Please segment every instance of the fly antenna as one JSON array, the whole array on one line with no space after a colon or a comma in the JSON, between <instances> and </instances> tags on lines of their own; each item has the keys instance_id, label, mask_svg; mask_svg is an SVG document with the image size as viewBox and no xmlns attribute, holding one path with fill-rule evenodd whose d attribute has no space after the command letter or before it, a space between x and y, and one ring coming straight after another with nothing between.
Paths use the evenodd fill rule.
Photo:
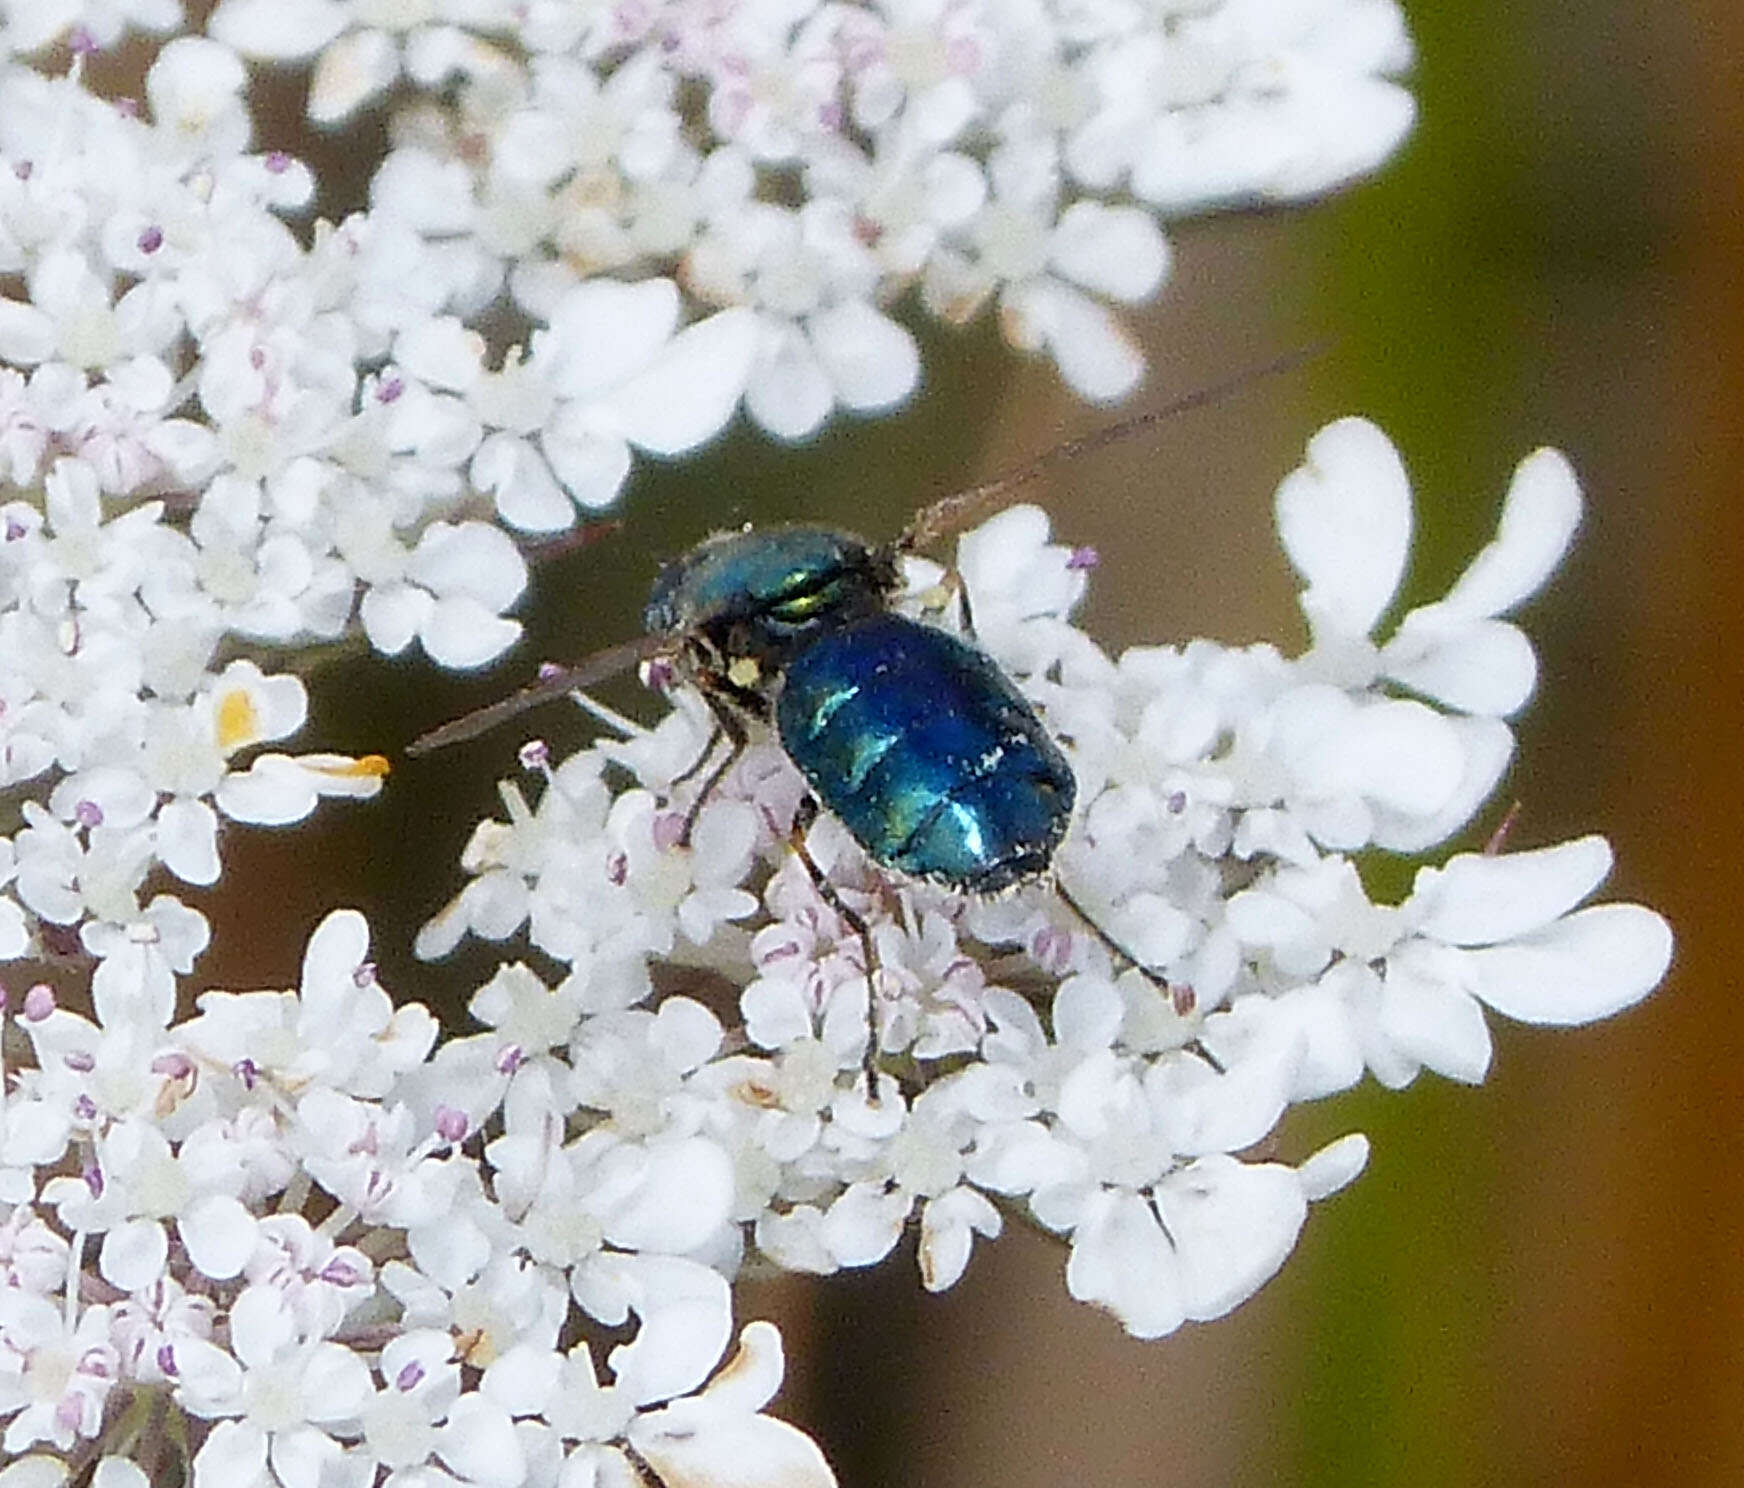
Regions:
<instances>
[{"instance_id":1,"label":"fly antenna","mask_svg":"<svg viewBox=\"0 0 1744 1488\"><path fill-rule=\"evenodd\" d=\"M640 663L673 651L676 638L664 632L639 637L597 651L570 666L542 666L538 680L497 701L446 723L412 741L404 750L408 756L417 757L479 736L530 709L623 672Z\"/></svg>"},{"instance_id":2,"label":"fly antenna","mask_svg":"<svg viewBox=\"0 0 1744 1488\"><path fill-rule=\"evenodd\" d=\"M1063 442L1018 468L927 505L911 520L891 546L898 553L914 552L966 527L985 514L1007 503L1014 494L1058 467L1141 434L1181 414L1220 401L1261 380L1289 371L1323 354L1333 342L1323 340L1283 354L1265 364L1245 369L1219 382L1195 389L1162 405Z\"/></svg>"}]
</instances>

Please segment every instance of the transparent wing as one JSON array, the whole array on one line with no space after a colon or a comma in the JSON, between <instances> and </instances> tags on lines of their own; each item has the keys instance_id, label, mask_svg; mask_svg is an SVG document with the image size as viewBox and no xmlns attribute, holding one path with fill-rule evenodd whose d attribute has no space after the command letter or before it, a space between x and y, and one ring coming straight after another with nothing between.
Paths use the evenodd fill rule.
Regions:
<instances>
[{"instance_id":1,"label":"transparent wing","mask_svg":"<svg viewBox=\"0 0 1744 1488\"><path fill-rule=\"evenodd\" d=\"M1223 381L1189 392L1161 406L1062 443L1020 467L921 508L891 546L896 553L913 552L960 531L1015 500L1022 490L1040 477L1083 456L1127 440L1185 412L1217 402L1266 377L1285 372L1321 354L1330 343L1321 342L1285 354L1264 365L1248 368Z\"/></svg>"},{"instance_id":2,"label":"transparent wing","mask_svg":"<svg viewBox=\"0 0 1744 1488\"><path fill-rule=\"evenodd\" d=\"M601 649L572 665L542 667L539 679L496 702L452 720L410 742L405 751L408 756L419 756L478 736L543 703L627 671L640 663L673 652L680 638L671 633L654 633Z\"/></svg>"}]
</instances>

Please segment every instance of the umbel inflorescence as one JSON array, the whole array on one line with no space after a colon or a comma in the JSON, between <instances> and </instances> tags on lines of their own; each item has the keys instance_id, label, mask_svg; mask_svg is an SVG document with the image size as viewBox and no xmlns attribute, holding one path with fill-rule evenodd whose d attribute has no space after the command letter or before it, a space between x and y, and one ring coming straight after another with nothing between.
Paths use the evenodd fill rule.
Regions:
<instances>
[{"instance_id":1,"label":"umbel inflorescence","mask_svg":"<svg viewBox=\"0 0 1744 1488\"><path fill-rule=\"evenodd\" d=\"M1491 1059L1487 1014L1564 1024L1616 1012L1656 984L1671 952L1665 923L1636 905L1586 905L1611 863L1599 837L1532 851L1448 851L1496 788L1535 675L1531 648L1506 615L1544 583L1573 534L1580 501L1567 463L1544 451L1519 466L1496 538L1448 594L1377 635L1407 561L1411 503L1397 455L1369 424L1335 423L1278 491L1278 523L1313 637L1304 655L1201 641L1107 655L1070 620L1092 563L1022 507L965 536L956 557L983 644L1069 750L1079 806L1055 866L1062 882L1154 975L1116 963L1043 883L981 903L877 871L827 815L807 835L838 894L872 928L874 969L787 846L803 784L773 743L752 748L695 810L709 715L683 691L646 728L596 707L610 737L562 761L536 742L465 852L466 887L424 930L420 951L524 937L559 978L509 959L471 1000L480 1033L443 1040L425 1009L377 985L363 916L337 907L311 937L296 991L196 992L209 921L183 894L226 883L226 824L298 824L325 798L379 792L386 761L276 747L303 729L315 648L342 639L473 668L511 647L527 573L516 534L560 529L618 498L640 453L683 454L744 411L780 438L908 397L920 362L896 303L955 323L985 310L1091 399L1123 396L1143 367L1110 307L1148 297L1169 268L1162 223L1189 210L1313 195L1378 165L1410 124L1402 21L1388 0L1186 0L1175 3L440 3L406 10L329 0L220 0L203 34L164 40L137 100L94 95L86 60L130 27L164 37L184 24L174 0L0 6L0 585L0 776L17 808L0 852L0 1450L0 1487L159 1484L582 1484L831 1481L814 1444L765 1412L784 1368L771 1326L734 1327L729 1282L750 1263L818 1273L877 1262L913 1231L926 1284L951 1286L982 1238L1017 1219L1061 1237L1068 1287L1144 1337L1226 1312L1277 1271L1309 1206L1361 1171L1360 1135L1288 1163L1271 1137L1289 1104L1428 1070L1476 1082ZM248 65L308 65L311 115L331 125L393 87L392 142L364 213L308 224L309 170L254 138ZM1370 899L1354 854L1440 852L1401 904ZM906 608L938 625L938 569L913 561Z\"/></svg>"},{"instance_id":2,"label":"umbel inflorescence","mask_svg":"<svg viewBox=\"0 0 1744 1488\"><path fill-rule=\"evenodd\" d=\"M87 1451L126 1401L195 1418L196 1477L215 1482L327 1470L357 1482L433 1460L466 1482L614 1480L639 1459L667 1483L699 1482L722 1453L821 1484L828 1472L807 1439L761 1412L780 1377L779 1342L765 1323L746 1328L735 1363L706 1384L730 1338L728 1280L750 1259L817 1273L880 1261L913 1225L923 1280L943 1289L1012 1215L1063 1238L1068 1286L1146 1338L1225 1313L1276 1273L1314 1200L1356 1177L1368 1145L1352 1134L1293 1165L1259 1153L1287 1108L1374 1078L1401 1087L1424 1068L1475 1083L1491 1058L1486 1010L1537 1023L1580 1023L1627 1007L1660 980L1671 952L1665 922L1639 905L1584 905L1611 865L1600 837L1527 852L1463 852L1421 872L1403 904L1373 903L1349 854L1372 846L1423 852L1459 831L1489 796L1512 754L1508 722L1533 684L1532 650L1504 615L1543 583L1572 536L1580 501L1566 462L1542 450L1516 471L1498 534L1446 596L1373 637L1406 561L1411 503L1398 458L1373 426L1349 419L1324 430L1278 493L1279 524L1315 638L1303 656L1202 642L1106 655L1068 619L1086 584L1085 554L1050 542L1043 513L1020 506L965 537L957 557L983 640L1067 740L1083 803L1058 871L1169 983L1120 969L1042 885L980 904L878 873L827 818L811 830L811 850L874 932L878 1091L866 1089L867 985L858 940L825 904L785 843L804 784L774 745L751 750L702 805L690 843L680 841L695 785L671 787L709 740L708 718L686 695L661 722L554 762L538 744L522 751L537 799L505 783L506 820L482 822L464 855L471 882L423 934L422 952L521 933L568 972L553 986L522 962L505 963L471 1001L483 1032L439 1043L430 1015L375 986L362 916L338 911L312 938L298 992L208 993L178 1022L169 942L142 925L105 941L89 1020L35 987L13 1013L35 1054L7 1093L0 1395L8 1450ZM652 996L653 963L708 969L739 988L731 1023L688 995ZM640 1331L603 1360L563 1343L578 1318L615 1326L634 1316Z\"/></svg>"}]
</instances>

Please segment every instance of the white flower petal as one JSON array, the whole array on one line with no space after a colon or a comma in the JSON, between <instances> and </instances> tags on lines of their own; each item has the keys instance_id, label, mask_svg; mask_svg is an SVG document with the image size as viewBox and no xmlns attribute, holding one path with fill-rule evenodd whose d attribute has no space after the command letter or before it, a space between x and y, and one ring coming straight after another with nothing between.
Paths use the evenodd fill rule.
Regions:
<instances>
[{"instance_id":1,"label":"white flower petal","mask_svg":"<svg viewBox=\"0 0 1744 1488\"><path fill-rule=\"evenodd\" d=\"M857 1183L849 1186L827 1209L824 1220L824 1238L839 1265L854 1267L874 1264L888 1254L900 1238L910 1205L908 1197L899 1191L886 1192L880 1183Z\"/></svg>"},{"instance_id":2,"label":"white flower petal","mask_svg":"<svg viewBox=\"0 0 1744 1488\"><path fill-rule=\"evenodd\" d=\"M266 1480L268 1439L265 1430L251 1422L226 1420L215 1425L193 1461L193 1488L232 1488L239 1483L256 1484Z\"/></svg>"},{"instance_id":3,"label":"white flower petal","mask_svg":"<svg viewBox=\"0 0 1744 1488\"><path fill-rule=\"evenodd\" d=\"M58 327L53 317L34 305L0 296L0 360L20 366L36 366L55 355L59 337Z\"/></svg>"},{"instance_id":4,"label":"white flower petal","mask_svg":"<svg viewBox=\"0 0 1744 1488\"><path fill-rule=\"evenodd\" d=\"M366 28L343 35L322 51L311 78L307 106L309 118L317 124L330 125L344 119L360 106L392 85L400 71L399 50L393 39L381 31Z\"/></svg>"},{"instance_id":5,"label":"white flower petal","mask_svg":"<svg viewBox=\"0 0 1744 1488\"><path fill-rule=\"evenodd\" d=\"M1186 1316L1203 1322L1223 1315L1258 1290L1279 1269L1293 1247L1306 1215L1306 1196L1294 1170L1277 1164L1245 1164L1221 1154L1202 1158L1158 1185L1157 1202L1178 1252Z\"/></svg>"},{"instance_id":6,"label":"white flower petal","mask_svg":"<svg viewBox=\"0 0 1744 1488\"><path fill-rule=\"evenodd\" d=\"M609 400L619 428L631 444L655 454L670 456L687 452L715 435L728 423L746 385L758 338L756 318L749 309L735 308L719 312L679 333L649 368L624 385Z\"/></svg>"},{"instance_id":7,"label":"white flower petal","mask_svg":"<svg viewBox=\"0 0 1744 1488\"><path fill-rule=\"evenodd\" d=\"M1536 681L1537 661L1531 644L1518 628L1504 621L1457 619L1451 626L1442 623L1451 618L1444 606L1430 606L1410 612L1382 653L1382 665L1388 675L1416 692L1468 713L1497 717L1512 717L1530 698Z\"/></svg>"},{"instance_id":8,"label":"white flower petal","mask_svg":"<svg viewBox=\"0 0 1744 1488\"><path fill-rule=\"evenodd\" d=\"M437 1437L436 1451L442 1462L465 1480L485 1488L516 1488L525 1478L527 1467L520 1440L507 1410L482 1394L471 1392L462 1395L449 1409L447 1421Z\"/></svg>"},{"instance_id":9,"label":"white flower petal","mask_svg":"<svg viewBox=\"0 0 1744 1488\"><path fill-rule=\"evenodd\" d=\"M551 312L547 339L539 349L552 357L551 375L553 387L563 398L584 399L598 395L644 369L669 346L682 304L675 283L662 277L628 284L598 278L573 286Z\"/></svg>"},{"instance_id":10,"label":"white flower petal","mask_svg":"<svg viewBox=\"0 0 1744 1488\"><path fill-rule=\"evenodd\" d=\"M1443 719L1462 752L1463 766L1459 781L1437 811L1427 815L1408 815L1382 807L1376 808L1371 830L1373 845L1401 853L1420 853L1448 839L1464 825L1493 792L1512 759L1514 740L1509 726L1492 718L1455 716Z\"/></svg>"},{"instance_id":11,"label":"white flower petal","mask_svg":"<svg viewBox=\"0 0 1744 1488\"><path fill-rule=\"evenodd\" d=\"M375 585L365 593L360 606L360 618L373 647L385 655L397 655L409 646L436 607L436 600L428 591L409 584Z\"/></svg>"},{"instance_id":12,"label":"white flower petal","mask_svg":"<svg viewBox=\"0 0 1744 1488\"><path fill-rule=\"evenodd\" d=\"M248 56L276 60L292 60L310 56L342 33L347 23L347 8L337 0L223 0L207 23L208 33Z\"/></svg>"},{"instance_id":13,"label":"white flower petal","mask_svg":"<svg viewBox=\"0 0 1744 1488\"><path fill-rule=\"evenodd\" d=\"M910 332L862 300L850 300L810 317L809 334L820 364L833 384L838 401L852 411L866 413L888 410L905 400L916 388L920 371L919 347Z\"/></svg>"},{"instance_id":14,"label":"white flower petal","mask_svg":"<svg viewBox=\"0 0 1744 1488\"><path fill-rule=\"evenodd\" d=\"M644 1150L639 1183L606 1217L603 1232L608 1242L630 1251L684 1253L701 1245L728 1221L736 1189L732 1161L724 1147L698 1136L686 1140L652 1143Z\"/></svg>"},{"instance_id":15,"label":"white flower petal","mask_svg":"<svg viewBox=\"0 0 1744 1488\"><path fill-rule=\"evenodd\" d=\"M168 1259L168 1238L162 1225L151 1219L130 1219L112 1228L105 1234L99 1257L99 1270L106 1281L124 1292L141 1291L162 1276Z\"/></svg>"},{"instance_id":16,"label":"white flower petal","mask_svg":"<svg viewBox=\"0 0 1744 1488\"><path fill-rule=\"evenodd\" d=\"M1042 281L1008 294L1001 308L1007 337L1022 348L1045 348L1056 362L1065 381L1082 397L1097 404L1117 401L1131 393L1142 379L1146 362L1136 342L1104 305L1059 281Z\"/></svg>"},{"instance_id":17,"label":"white flower petal","mask_svg":"<svg viewBox=\"0 0 1744 1488\"><path fill-rule=\"evenodd\" d=\"M202 1274L214 1280L225 1281L240 1275L254 1252L257 1235L257 1221L240 1201L228 1195L216 1194L196 1200L178 1220L178 1232L187 1249L189 1259Z\"/></svg>"},{"instance_id":18,"label":"white flower petal","mask_svg":"<svg viewBox=\"0 0 1744 1488\"><path fill-rule=\"evenodd\" d=\"M1297 1168L1297 1175L1306 1196L1311 1202L1326 1198L1344 1188L1358 1177L1366 1166L1371 1148L1367 1137L1360 1133L1351 1133L1333 1141L1310 1156Z\"/></svg>"},{"instance_id":19,"label":"white flower petal","mask_svg":"<svg viewBox=\"0 0 1744 1488\"><path fill-rule=\"evenodd\" d=\"M67 1481L69 1470L66 1462L57 1457L34 1454L18 1459L0 1468L0 1488L59 1488ZM92 1488L130 1488L127 1484L112 1484L104 1479L104 1469L113 1459L107 1458L99 1465ZM144 1488L145 1481L142 1473L138 1480L140 1488Z\"/></svg>"},{"instance_id":20,"label":"white flower petal","mask_svg":"<svg viewBox=\"0 0 1744 1488\"><path fill-rule=\"evenodd\" d=\"M442 597L469 596L495 612L503 611L520 597L529 579L526 562L511 537L486 522L435 523L422 534L407 566L408 577Z\"/></svg>"},{"instance_id":21,"label":"white flower petal","mask_svg":"<svg viewBox=\"0 0 1744 1488\"><path fill-rule=\"evenodd\" d=\"M588 1263L587 1269L611 1273L611 1280L627 1287L629 1304L641 1319L636 1338L612 1350L607 1361L620 1388L639 1405L685 1395L699 1386L718 1363L731 1337L731 1303L726 1281L714 1271L695 1262L669 1257L603 1255Z\"/></svg>"},{"instance_id":22,"label":"white flower petal","mask_svg":"<svg viewBox=\"0 0 1744 1488\"><path fill-rule=\"evenodd\" d=\"M1610 871L1614 858L1608 842L1601 836L1593 835L1534 851L1503 854L1459 854L1442 867L1419 870L1409 902L1421 933L1454 945L1478 946L1511 940L1546 926L1570 911L1596 889Z\"/></svg>"},{"instance_id":23,"label":"white flower petal","mask_svg":"<svg viewBox=\"0 0 1744 1488\"><path fill-rule=\"evenodd\" d=\"M1578 481L1566 457L1556 450L1542 449L1527 457L1516 470L1505 501L1497 536L1475 559L1441 604L1452 610L1470 616L1495 616L1503 613L1538 591L1560 563L1580 522L1582 503Z\"/></svg>"},{"instance_id":24,"label":"white flower petal","mask_svg":"<svg viewBox=\"0 0 1744 1488\"><path fill-rule=\"evenodd\" d=\"M1108 1308L1132 1336L1149 1339L1163 1336L1177 1329L1187 1316L1182 1271L1172 1244L1167 1240L1148 1204L1134 1192L1102 1191L1094 1196L1073 1234L1067 1270L1068 1287L1072 1297Z\"/></svg>"},{"instance_id":25,"label":"white flower petal","mask_svg":"<svg viewBox=\"0 0 1744 1488\"><path fill-rule=\"evenodd\" d=\"M1109 206L1095 200L1079 200L1065 209L1056 225L1050 252L1050 263L1060 274L1091 291L1128 304L1149 298L1160 286L1169 268L1169 249L1152 213L1132 206Z\"/></svg>"},{"instance_id":26,"label":"white flower petal","mask_svg":"<svg viewBox=\"0 0 1744 1488\"><path fill-rule=\"evenodd\" d=\"M470 669L482 666L503 653L519 639L522 627L519 623L498 616L487 606L471 596L459 595L440 600L420 628L419 637L427 654L439 665L456 669Z\"/></svg>"},{"instance_id":27,"label":"white flower petal","mask_svg":"<svg viewBox=\"0 0 1744 1488\"><path fill-rule=\"evenodd\" d=\"M524 531L543 532L563 530L574 523L574 505L554 477L551 468L527 440L502 432L485 436L468 467L473 486L494 496L496 509L505 521ZM549 436L543 441L549 451Z\"/></svg>"},{"instance_id":28,"label":"white flower petal","mask_svg":"<svg viewBox=\"0 0 1744 1488\"><path fill-rule=\"evenodd\" d=\"M682 1432L664 1434L664 1413L637 1418L629 1436L632 1443L667 1488L822 1488L835 1488L836 1479L817 1445L791 1424L769 1416L730 1414L699 1416L688 1412L677 1418Z\"/></svg>"},{"instance_id":29,"label":"white flower petal","mask_svg":"<svg viewBox=\"0 0 1744 1488\"><path fill-rule=\"evenodd\" d=\"M768 433L792 442L808 438L826 420L834 405L835 395L831 380L820 363L811 341L792 323L765 316L759 351L749 374L745 400L747 412Z\"/></svg>"},{"instance_id":30,"label":"white flower petal","mask_svg":"<svg viewBox=\"0 0 1744 1488\"><path fill-rule=\"evenodd\" d=\"M1436 958L1406 953L1390 959L1383 979L1377 1031L1412 1060L1447 1077L1473 1085L1483 1082L1493 1056L1491 1040L1481 1006L1449 976L1437 974Z\"/></svg>"},{"instance_id":31,"label":"white flower petal","mask_svg":"<svg viewBox=\"0 0 1744 1488\"><path fill-rule=\"evenodd\" d=\"M220 810L233 820L265 825L283 825L302 820L314 809L318 796L314 783L303 769L285 755L266 755L255 760L247 772L230 774L220 783L214 798Z\"/></svg>"},{"instance_id":32,"label":"white flower petal","mask_svg":"<svg viewBox=\"0 0 1744 1488\"><path fill-rule=\"evenodd\" d=\"M620 494L631 470L633 457L629 444L619 435L600 433L561 411L540 435L540 445L564 490L555 493L564 499L565 519L556 525L567 526L574 520L573 504L596 511L612 504Z\"/></svg>"},{"instance_id":33,"label":"white flower petal","mask_svg":"<svg viewBox=\"0 0 1744 1488\"><path fill-rule=\"evenodd\" d=\"M369 1369L361 1356L351 1348L337 1343L321 1342L310 1347L301 1361L303 1393L309 1420L316 1423L345 1421L355 1417L374 1392Z\"/></svg>"},{"instance_id":34,"label":"white flower petal","mask_svg":"<svg viewBox=\"0 0 1744 1488\"><path fill-rule=\"evenodd\" d=\"M1394 447L1374 424L1359 418L1344 418L1322 430L1308 443L1306 463L1283 480L1275 496L1277 528L1293 567L1306 582L1300 603L1317 637L1367 637L1392 599L1402 576L1411 536L1412 516L1409 482Z\"/></svg>"},{"instance_id":35,"label":"white flower petal","mask_svg":"<svg viewBox=\"0 0 1744 1488\"><path fill-rule=\"evenodd\" d=\"M1483 1001L1505 1015L1527 1023L1564 1026L1584 1024L1611 1015L1638 1002L1661 981L1669 965L1674 943L1669 926L1660 915L1634 904L1606 904L1583 909L1527 940L1463 952L1471 969L1473 990Z\"/></svg>"},{"instance_id":36,"label":"white flower petal","mask_svg":"<svg viewBox=\"0 0 1744 1488\"><path fill-rule=\"evenodd\" d=\"M216 840L217 816L204 801L193 799L176 799L166 803L159 811L157 818L157 852L164 865L184 882L203 886L217 882L221 869Z\"/></svg>"}]
</instances>

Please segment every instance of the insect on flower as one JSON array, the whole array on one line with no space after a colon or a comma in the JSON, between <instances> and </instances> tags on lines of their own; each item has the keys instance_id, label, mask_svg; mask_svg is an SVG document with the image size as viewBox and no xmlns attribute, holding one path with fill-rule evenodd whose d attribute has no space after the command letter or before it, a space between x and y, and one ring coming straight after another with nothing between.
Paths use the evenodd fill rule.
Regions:
<instances>
[{"instance_id":1,"label":"insect on flower","mask_svg":"<svg viewBox=\"0 0 1744 1488\"><path fill-rule=\"evenodd\" d=\"M956 599L966 639L892 608L903 587L902 559L994 512L1045 471L1222 396L1260 375L1252 372L1054 448L1021 469L928 505L892 540L875 544L834 526L795 525L717 533L661 569L645 609L646 634L545 674L528 688L422 736L407 751L415 756L477 735L529 708L647 661L659 661L708 703L716 731L684 779L708 771L686 817L685 842L701 808L753 739L772 732L810 787L789 831L789 843L824 900L856 934L863 954L871 1018L877 1009L876 962L869 925L838 893L807 849L806 834L821 809L834 814L877 866L966 894L987 895L1049 878L1061 899L1106 948L1166 990L1166 982L1096 924L1054 872L1055 853L1071 822L1077 785L1067 758L1017 684L974 644L972 598L954 570L947 570L943 590ZM876 1036L865 1055L868 1092L876 1094ZM1260 372L1295 364L1299 353Z\"/></svg>"}]
</instances>

